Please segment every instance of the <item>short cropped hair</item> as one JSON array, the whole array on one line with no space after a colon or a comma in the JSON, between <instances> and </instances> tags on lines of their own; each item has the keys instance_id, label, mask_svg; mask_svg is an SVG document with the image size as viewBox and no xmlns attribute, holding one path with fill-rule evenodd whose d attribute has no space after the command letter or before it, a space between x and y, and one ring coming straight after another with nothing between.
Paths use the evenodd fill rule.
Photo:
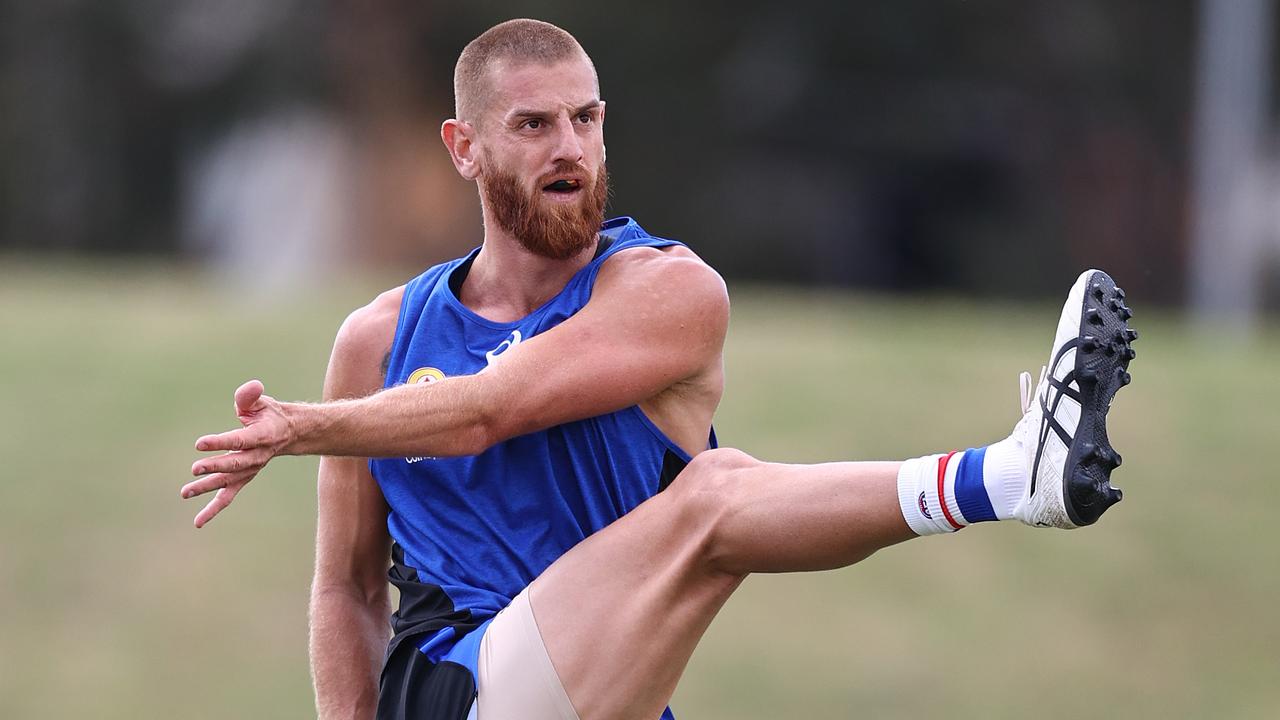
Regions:
<instances>
[{"instance_id":1,"label":"short cropped hair","mask_svg":"<svg viewBox=\"0 0 1280 720\"><path fill-rule=\"evenodd\" d=\"M475 122L487 103L490 93L489 72L495 64L505 61L548 65L580 56L591 62L585 51L574 37L566 31L552 24L532 19L513 19L494 26L470 42L463 50L456 64L454 75L455 111L457 119L467 122Z\"/></svg>"}]
</instances>

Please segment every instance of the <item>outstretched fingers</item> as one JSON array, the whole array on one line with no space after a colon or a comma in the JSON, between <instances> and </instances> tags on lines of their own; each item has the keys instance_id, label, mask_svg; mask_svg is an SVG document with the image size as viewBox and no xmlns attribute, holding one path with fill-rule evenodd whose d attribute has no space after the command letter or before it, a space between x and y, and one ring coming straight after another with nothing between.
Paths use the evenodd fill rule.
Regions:
<instances>
[{"instance_id":1,"label":"outstretched fingers","mask_svg":"<svg viewBox=\"0 0 1280 720\"><path fill-rule=\"evenodd\" d=\"M265 447L257 447L252 449L228 452L224 454L201 458L195 461L192 466L192 475L197 476L215 473L237 473L247 471L256 472L266 465L273 456L272 450Z\"/></svg>"},{"instance_id":2,"label":"outstretched fingers","mask_svg":"<svg viewBox=\"0 0 1280 720\"><path fill-rule=\"evenodd\" d=\"M195 446L198 451L243 451L263 447L269 444L271 439L262 427L257 425L249 425L241 428L220 433L202 436L197 441Z\"/></svg>"},{"instance_id":3,"label":"outstretched fingers","mask_svg":"<svg viewBox=\"0 0 1280 720\"><path fill-rule=\"evenodd\" d=\"M236 495L247 483L247 479L238 483L233 483L219 489L212 499L197 515L194 520L195 528L201 528L220 512L230 505Z\"/></svg>"},{"instance_id":4,"label":"outstretched fingers","mask_svg":"<svg viewBox=\"0 0 1280 720\"><path fill-rule=\"evenodd\" d=\"M180 490L180 494L183 499L190 499L200 495L232 485L243 485L255 477L260 468L237 472L221 472L208 474L184 485Z\"/></svg>"},{"instance_id":5,"label":"outstretched fingers","mask_svg":"<svg viewBox=\"0 0 1280 720\"><path fill-rule=\"evenodd\" d=\"M257 475L257 469L234 473L214 473L198 479L183 486L180 492L183 499L190 499L212 491L217 491L213 498L195 517L194 522L196 528L201 528L211 519L231 504L234 497Z\"/></svg>"},{"instance_id":6,"label":"outstretched fingers","mask_svg":"<svg viewBox=\"0 0 1280 720\"><path fill-rule=\"evenodd\" d=\"M251 481L272 456L268 450L233 452L218 456L200 459L193 464L192 473L201 477L183 486L180 492L182 498L189 499L216 490L216 495L195 518L195 527L200 528L229 505L240 490Z\"/></svg>"}]
</instances>

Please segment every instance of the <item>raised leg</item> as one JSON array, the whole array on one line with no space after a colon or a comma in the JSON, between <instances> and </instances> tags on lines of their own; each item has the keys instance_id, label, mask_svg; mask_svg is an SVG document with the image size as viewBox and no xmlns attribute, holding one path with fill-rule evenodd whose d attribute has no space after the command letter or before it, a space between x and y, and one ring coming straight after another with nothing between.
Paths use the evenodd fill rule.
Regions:
<instances>
[{"instance_id":1,"label":"raised leg","mask_svg":"<svg viewBox=\"0 0 1280 720\"><path fill-rule=\"evenodd\" d=\"M724 449L700 453L668 489L572 549L535 580L530 590L534 615L555 668L582 720L656 719L662 712L702 635L723 604L749 573L817 570L848 566L887 546L916 536L903 520L896 493L897 463L839 463L806 466L763 463L737 451Z\"/></svg>"},{"instance_id":2,"label":"raised leg","mask_svg":"<svg viewBox=\"0 0 1280 720\"><path fill-rule=\"evenodd\" d=\"M1115 391L1129 382L1128 363L1135 355L1124 292L1103 272L1089 269L1078 278L1063 309L1045 373L1032 395L1028 378L1024 392L1024 414L1010 438L977 451L919 458L903 463L839 463L809 466L766 464L734 450L712 450L696 457L671 487L571 550L544 572L529 588L533 613L553 664L581 720L654 720L667 703L693 651L715 614L749 573L829 569L854 564L879 549L928 532L951 532L974 522L1015 519L1033 526L1073 529L1090 524L1121 498L1109 480L1120 459L1107 440L1105 420Z\"/></svg>"}]
</instances>

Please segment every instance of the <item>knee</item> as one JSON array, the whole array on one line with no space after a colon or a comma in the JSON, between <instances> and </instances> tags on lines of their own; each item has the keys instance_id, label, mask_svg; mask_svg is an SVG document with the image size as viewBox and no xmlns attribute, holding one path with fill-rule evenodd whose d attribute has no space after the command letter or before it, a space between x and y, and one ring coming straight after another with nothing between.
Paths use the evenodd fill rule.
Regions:
<instances>
[{"instance_id":1,"label":"knee","mask_svg":"<svg viewBox=\"0 0 1280 720\"><path fill-rule=\"evenodd\" d=\"M691 474L695 476L717 476L760 465L761 462L743 451L731 448L718 448L705 451L695 456L681 474Z\"/></svg>"},{"instance_id":2,"label":"knee","mask_svg":"<svg viewBox=\"0 0 1280 720\"><path fill-rule=\"evenodd\" d=\"M671 488L687 502L700 503L710 503L714 506L705 509L713 510L715 505L724 501L732 494L739 480L738 476L744 471L761 464L758 460L739 450L728 448L720 448L705 451L695 456L673 482Z\"/></svg>"},{"instance_id":3,"label":"knee","mask_svg":"<svg viewBox=\"0 0 1280 720\"><path fill-rule=\"evenodd\" d=\"M694 457L685 469L676 478L666 492L676 504L681 526L688 532L687 538L698 547L700 554L711 567L721 565L717 560L723 553L723 529L747 500L748 490L745 475L765 464L742 451L726 448L706 451Z\"/></svg>"}]
</instances>

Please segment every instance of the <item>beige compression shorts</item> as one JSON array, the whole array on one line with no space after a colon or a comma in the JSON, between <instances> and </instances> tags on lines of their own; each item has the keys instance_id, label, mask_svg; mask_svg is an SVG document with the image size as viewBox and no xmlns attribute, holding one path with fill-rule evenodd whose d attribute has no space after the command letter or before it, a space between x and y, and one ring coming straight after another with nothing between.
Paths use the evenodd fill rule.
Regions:
<instances>
[{"instance_id":1,"label":"beige compression shorts","mask_svg":"<svg viewBox=\"0 0 1280 720\"><path fill-rule=\"evenodd\" d=\"M470 720L580 720L549 657L537 626L529 599L529 591L526 587L491 622L480 644L477 672L477 700L469 716Z\"/></svg>"}]
</instances>

